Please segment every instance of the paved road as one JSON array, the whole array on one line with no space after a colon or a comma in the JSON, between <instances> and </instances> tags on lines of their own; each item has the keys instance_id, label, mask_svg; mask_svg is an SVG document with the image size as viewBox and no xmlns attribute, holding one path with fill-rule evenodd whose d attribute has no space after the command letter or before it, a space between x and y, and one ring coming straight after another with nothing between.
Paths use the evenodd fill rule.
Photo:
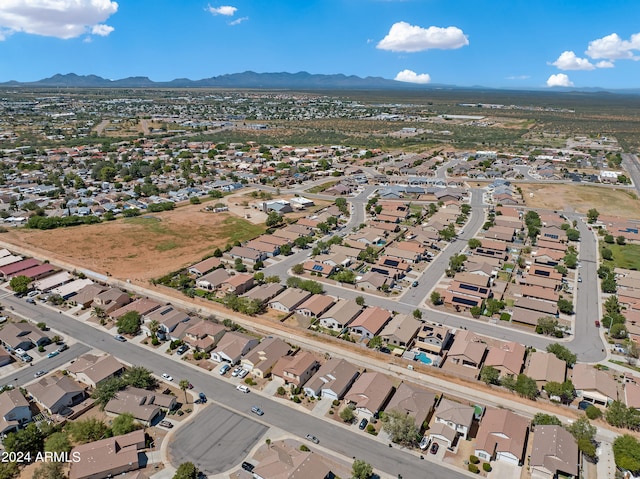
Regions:
<instances>
[{"instance_id":1,"label":"paved road","mask_svg":"<svg viewBox=\"0 0 640 479\"><path fill-rule=\"evenodd\" d=\"M633 182L636 191L640 194L640 163L637 156L629 153L625 153L621 155L623 159L623 165L629 174Z\"/></svg>"},{"instance_id":2,"label":"paved road","mask_svg":"<svg viewBox=\"0 0 640 479\"><path fill-rule=\"evenodd\" d=\"M464 473L446 468L437 463L420 460L418 456L395 447L390 448L353 427L353 431L344 429L332 422L315 417L260 395L259 405L265 412L265 416L253 419L268 426L278 427L302 438L308 433L316 434L323 446L337 454L360 458L372 464L374 468L392 475L402 474L404 478L449 479L465 477ZM197 370L160 353L153 352L134 344L115 341L111 335L63 314L59 314L41 305L32 305L11 296L3 298L3 302L14 307L15 311L36 321L44 321L59 332L72 336L82 343L110 353L128 363L142 366L158 374L165 372L171 375L175 382L187 377L196 390L204 392L211 400L224 404L227 409L245 415L249 414L250 406L257 401L252 394L242 394L235 389L235 384L221 378L216 372L210 373ZM182 461L177 457L176 463Z\"/></svg>"}]
</instances>

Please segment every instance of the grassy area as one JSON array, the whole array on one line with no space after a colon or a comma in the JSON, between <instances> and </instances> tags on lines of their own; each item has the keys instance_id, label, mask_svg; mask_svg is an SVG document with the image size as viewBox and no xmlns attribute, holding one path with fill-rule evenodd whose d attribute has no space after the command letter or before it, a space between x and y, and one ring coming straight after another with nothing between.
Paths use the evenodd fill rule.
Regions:
<instances>
[{"instance_id":1,"label":"grassy area","mask_svg":"<svg viewBox=\"0 0 640 479\"><path fill-rule=\"evenodd\" d=\"M636 244L627 244L623 245L613 244L607 244L602 241L601 246L610 249L613 253L613 260L609 261L605 261L605 264L613 268L621 268L635 270L640 270L640 245Z\"/></svg>"},{"instance_id":2,"label":"grassy area","mask_svg":"<svg viewBox=\"0 0 640 479\"><path fill-rule=\"evenodd\" d=\"M339 180L335 180L333 181L329 181L325 183L318 185L307 190L309 193L318 194L339 183Z\"/></svg>"},{"instance_id":3,"label":"grassy area","mask_svg":"<svg viewBox=\"0 0 640 479\"><path fill-rule=\"evenodd\" d=\"M139 217L126 218L122 221L125 223L139 225L144 227L149 233L160 234L172 234L172 231L163 224L160 218L155 217L151 216L137 216Z\"/></svg>"},{"instance_id":4,"label":"grassy area","mask_svg":"<svg viewBox=\"0 0 640 479\"><path fill-rule=\"evenodd\" d=\"M231 243L238 241L243 242L255 238L266 231L266 226L264 225L254 224L244 219L230 216L221 223L220 235L222 237L228 237Z\"/></svg>"}]
</instances>

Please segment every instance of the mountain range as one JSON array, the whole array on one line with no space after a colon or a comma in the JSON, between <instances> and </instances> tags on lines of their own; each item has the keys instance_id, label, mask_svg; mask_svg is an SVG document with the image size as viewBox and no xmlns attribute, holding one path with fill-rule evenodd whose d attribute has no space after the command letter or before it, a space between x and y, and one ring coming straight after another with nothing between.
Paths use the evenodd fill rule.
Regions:
<instances>
[{"instance_id":1,"label":"mountain range","mask_svg":"<svg viewBox=\"0 0 640 479\"><path fill-rule=\"evenodd\" d=\"M497 90L485 87L462 87L440 84L418 84L386 79L381 77L362 77L340 74L311 74L307 72L289 73L285 72L273 73L257 73L250 70L242 73L226 74L198 80L179 78L164 82L157 82L145 77L131 77L115 80L106 79L95 75L57 74L47 78L31 82L11 81L0 83L0 87L61 88L211 88L321 90L431 90L437 89ZM533 90L571 92L606 92L624 94L640 94L640 88L632 89L609 90L600 88L555 88L551 89L547 88L525 88L525 90Z\"/></svg>"}]
</instances>

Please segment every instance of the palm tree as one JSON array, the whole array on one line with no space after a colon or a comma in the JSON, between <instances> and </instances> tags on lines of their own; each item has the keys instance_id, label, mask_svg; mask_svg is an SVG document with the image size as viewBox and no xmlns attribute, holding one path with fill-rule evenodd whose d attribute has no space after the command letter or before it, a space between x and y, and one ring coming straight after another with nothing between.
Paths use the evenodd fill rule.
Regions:
<instances>
[{"instance_id":1,"label":"palm tree","mask_svg":"<svg viewBox=\"0 0 640 479\"><path fill-rule=\"evenodd\" d=\"M105 318L106 314L105 310L102 308L97 306L93 308L93 313L97 318L101 319Z\"/></svg>"},{"instance_id":2,"label":"palm tree","mask_svg":"<svg viewBox=\"0 0 640 479\"><path fill-rule=\"evenodd\" d=\"M185 404L187 404L187 395L186 391L189 387L190 383L188 380L184 379L183 379L179 381L179 386L182 391L184 391L185 397Z\"/></svg>"},{"instance_id":3,"label":"palm tree","mask_svg":"<svg viewBox=\"0 0 640 479\"><path fill-rule=\"evenodd\" d=\"M150 322L148 326L148 327L152 337L155 337L160 327L160 323L156 320L155 319L151 321Z\"/></svg>"}]
</instances>

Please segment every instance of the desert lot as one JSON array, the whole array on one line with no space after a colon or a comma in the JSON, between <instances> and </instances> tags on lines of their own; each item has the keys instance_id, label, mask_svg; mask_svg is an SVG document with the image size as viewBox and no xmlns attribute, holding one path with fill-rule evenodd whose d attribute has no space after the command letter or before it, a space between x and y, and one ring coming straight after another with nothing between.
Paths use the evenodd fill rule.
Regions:
<instances>
[{"instance_id":1,"label":"desert lot","mask_svg":"<svg viewBox=\"0 0 640 479\"><path fill-rule=\"evenodd\" d=\"M43 231L38 230L16 229L2 235L4 241L39 252L45 257L65 261L102 274L108 274L118 279L144 282L192 264L211 254L215 248L224 248L227 244L252 238L264 232L264 225L255 225L228 213L213 213L202 211L202 205L190 205L171 211L151 214L92 225Z\"/></svg>"},{"instance_id":2,"label":"desert lot","mask_svg":"<svg viewBox=\"0 0 640 479\"><path fill-rule=\"evenodd\" d=\"M526 207L541 208L562 211L574 211L584 214L591 208L595 208L603 215L609 215L640 219L640 202L635 194L634 190L616 189L595 186L559 184L555 185L537 184L520 184Z\"/></svg>"}]
</instances>

